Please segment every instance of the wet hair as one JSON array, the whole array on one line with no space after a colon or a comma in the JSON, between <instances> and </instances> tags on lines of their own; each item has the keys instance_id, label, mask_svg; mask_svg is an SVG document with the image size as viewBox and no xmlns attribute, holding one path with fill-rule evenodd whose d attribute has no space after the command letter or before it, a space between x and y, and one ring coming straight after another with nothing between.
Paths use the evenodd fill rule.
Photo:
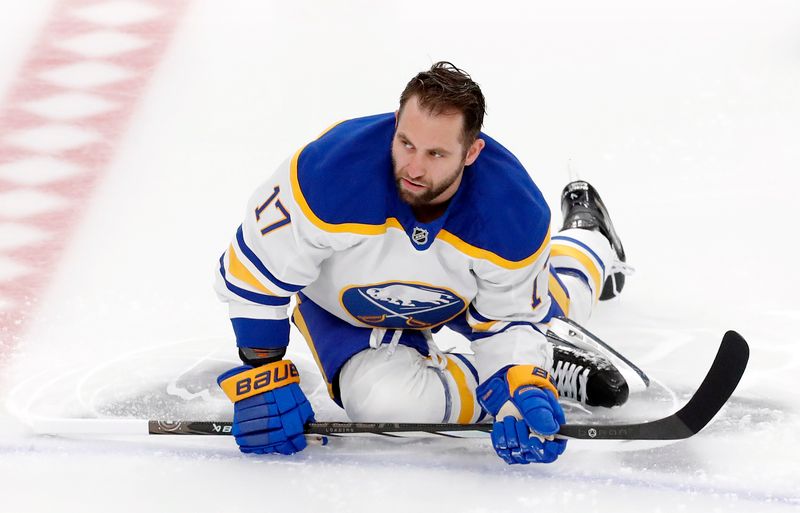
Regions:
<instances>
[{"instance_id":1,"label":"wet hair","mask_svg":"<svg viewBox=\"0 0 800 513\"><path fill-rule=\"evenodd\" d=\"M428 71L421 72L409 81L400 97L400 113L410 98L416 96L421 107L434 115L455 111L462 113L463 117L462 141L468 146L476 139L481 129L486 109L484 96L478 84L474 82L469 74L448 61L441 61L432 65Z\"/></svg>"}]
</instances>

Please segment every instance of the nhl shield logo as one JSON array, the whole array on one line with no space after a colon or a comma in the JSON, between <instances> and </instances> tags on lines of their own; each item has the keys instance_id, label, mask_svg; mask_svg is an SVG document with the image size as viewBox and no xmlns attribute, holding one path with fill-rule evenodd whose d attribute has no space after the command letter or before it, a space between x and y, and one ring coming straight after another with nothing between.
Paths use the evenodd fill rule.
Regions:
<instances>
[{"instance_id":1,"label":"nhl shield logo","mask_svg":"<svg viewBox=\"0 0 800 513\"><path fill-rule=\"evenodd\" d=\"M347 288L341 292L341 304L349 314L359 321L370 326L395 329L427 329L451 320L466 308L466 301L450 290L425 284L408 282L388 282Z\"/></svg>"},{"instance_id":2,"label":"nhl shield logo","mask_svg":"<svg viewBox=\"0 0 800 513\"><path fill-rule=\"evenodd\" d=\"M427 244L428 240L428 230L418 227L414 227L412 235L412 239L415 244L419 245L423 245Z\"/></svg>"}]
</instances>

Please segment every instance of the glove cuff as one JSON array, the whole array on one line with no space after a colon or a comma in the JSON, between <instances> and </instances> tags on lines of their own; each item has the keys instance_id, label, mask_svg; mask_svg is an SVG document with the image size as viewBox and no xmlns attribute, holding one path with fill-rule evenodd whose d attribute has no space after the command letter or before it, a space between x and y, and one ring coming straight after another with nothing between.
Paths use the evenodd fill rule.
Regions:
<instances>
[{"instance_id":1,"label":"glove cuff","mask_svg":"<svg viewBox=\"0 0 800 513\"><path fill-rule=\"evenodd\" d=\"M293 363L289 360L282 360L255 368L248 366L242 366L225 373L218 378L218 384L231 401L235 403L244 399L294 383L299 384L300 380L299 373Z\"/></svg>"},{"instance_id":2,"label":"glove cuff","mask_svg":"<svg viewBox=\"0 0 800 513\"><path fill-rule=\"evenodd\" d=\"M554 394L557 399L559 397L559 393L556 387L555 382L551 375L544 369L540 367L531 365L517 365L508 369L506 377L509 387L509 391L512 396L516 392L521 391L522 388L529 385L548 390Z\"/></svg>"},{"instance_id":3,"label":"glove cuff","mask_svg":"<svg viewBox=\"0 0 800 513\"><path fill-rule=\"evenodd\" d=\"M558 391L550 374L545 370L539 367L531 365L515 365L502 368L486 381L477 387L476 392L478 401L485 410L495 416L506 402L512 399L515 393L520 391L527 387L536 387L550 391L558 398Z\"/></svg>"}]
</instances>

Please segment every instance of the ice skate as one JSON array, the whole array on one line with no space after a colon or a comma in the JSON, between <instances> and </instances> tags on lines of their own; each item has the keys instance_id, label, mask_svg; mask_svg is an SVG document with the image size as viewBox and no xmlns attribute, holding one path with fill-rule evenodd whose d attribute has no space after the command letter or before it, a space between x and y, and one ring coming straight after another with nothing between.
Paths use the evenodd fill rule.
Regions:
<instances>
[{"instance_id":1,"label":"ice skate","mask_svg":"<svg viewBox=\"0 0 800 513\"><path fill-rule=\"evenodd\" d=\"M607 238L620 263L624 264L626 257L621 241L614 228L607 210L595 188L587 182L579 180L569 183L563 190L561 200L561 208L564 221L562 229L578 228L598 231ZM626 265L611 267L615 271L620 267L620 272L611 272L606 279L599 300L607 300L619 295L625 283Z\"/></svg>"},{"instance_id":2,"label":"ice skate","mask_svg":"<svg viewBox=\"0 0 800 513\"><path fill-rule=\"evenodd\" d=\"M599 355L592 354L567 343L562 343L553 345L553 366L550 373L554 379L561 398L570 399L589 406L612 407L622 405L627 401L629 390L626 380L611 362Z\"/></svg>"}]
</instances>

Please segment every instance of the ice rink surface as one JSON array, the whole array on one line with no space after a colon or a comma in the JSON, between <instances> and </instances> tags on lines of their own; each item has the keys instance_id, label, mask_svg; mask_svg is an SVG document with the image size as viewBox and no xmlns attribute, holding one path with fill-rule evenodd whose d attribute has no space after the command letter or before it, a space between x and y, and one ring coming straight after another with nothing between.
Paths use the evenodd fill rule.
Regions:
<instances>
[{"instance_id":1,"label":"ice rink surface","mask_svg":"<svg viewBox=\"0 0 800 513\"><path fill-rule=\"evenodd\" d=\"M0 289L0 311L6 311L0 348L0 509L7 512L204 511L287 508L298 511L522 511L681 512L791 511L800 508L800 419L796 405L800 366L797 333L800 318L797 217L800 153L800 8L796 1L544 2L331 2L31 0L5 3L0 21L0 101L6 114L24 104L22 121L0 123L0 280L18 284ZM212 292L213 270L239 223L249 194L285 158L337 120L393 110L406 80L436 60L450 60L470 72L483 88L490 109L484 130L517 154L545 195L559 224L558 199L570 166L600 190L636 270L621 299L600 305L588 327L615 345L657 381L653 389L611 413L568 408L568 419L644 420L664 416L685 402L708 368L724 331L735 328L751 343L750 367L731 401L708 428L688 441L666 444L573 442L552 466L509 467L497 458L487 441L347 439L289 457L241 455L229 437L57 437L33 435L24 421L38 418L145 417L221 418L231 409L209 382L237 360L226 310ZM306 345L294 330L289 354L298 364L319 420L342 420L342 413L326 396ZM91 65L23 77L26 64L50 46L89 58ZM83 161L95 179L72 179L60 158L70 144L73 168ZM104 26L57 41L46 31L85 24L87 19ZM39 167L18 165L15 147L35 148ZM80 204L66 223L58 210L63 198ZM143 73L133 86L110 65ZM105 158L78 147L84 141L102 146ZM439 346L464 345L454 334L443 334ZM47 177L71 188L52 187L36 197ZM131 56L144 47L161 48L138 61ZM23 211L50 202L52 214ZM32 243L41 259L21 256ZM125 32L125 20L147 31ZM57 102L48 88L60 81ZM44 118L46 129L28 127ZM102 91L90 82L105 79Z\"/></svg>"}]
</instances>

